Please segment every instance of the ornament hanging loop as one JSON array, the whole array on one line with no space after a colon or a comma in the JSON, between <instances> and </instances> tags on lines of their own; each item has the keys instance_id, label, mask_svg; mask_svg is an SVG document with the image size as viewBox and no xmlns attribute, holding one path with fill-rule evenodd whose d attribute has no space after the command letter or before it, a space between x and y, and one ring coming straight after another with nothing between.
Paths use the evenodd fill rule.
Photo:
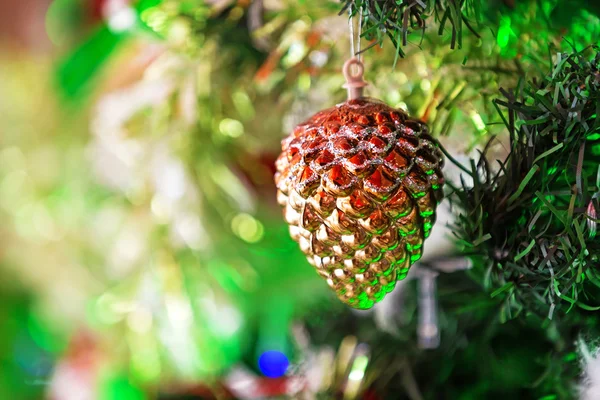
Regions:
<instances>
[{"instance_id":1,"label":"ornament hanging loop","mask_svg":"<svg viewBox=\"0 0 600 400\"><path fill-rule=\"evenodd\" d=\"M348 100L354 100L363 97L364 87L368 85L368 83L364 81L363 77L364 71L364 65L357 57L353 57L346 61L343 67L343 72L346 82L343 87L347 89L348 96Z\"/></svg>"},{"instance_id":2,"label":"ornament hanging loop","mask_svg":"<svg viewBox=\"0 0 600 400\"><path fill-rule=\"evenodd\" d=\"M348 100L353 100L363 97L364 87L369 84L363 80L364 69L364 65L361 60L361 45L362 23L362 7L359 12L358 29L358 33L356 37L354 31L354 20L352 16L352 6L349 7L349 28L351 51L351 58L344 63L343 72L346 82L343 87L347 89L348 95ZM357 45L357 49L355 49L355 41Z\"/></svg>"}]
</instances>

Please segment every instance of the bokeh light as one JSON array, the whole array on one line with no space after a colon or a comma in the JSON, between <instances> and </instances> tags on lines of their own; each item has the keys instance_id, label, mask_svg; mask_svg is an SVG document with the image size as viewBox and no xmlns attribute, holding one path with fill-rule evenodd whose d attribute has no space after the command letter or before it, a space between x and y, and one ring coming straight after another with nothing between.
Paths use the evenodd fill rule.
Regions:
<instances>
[{"instance_id":1,"label":"bokeh light","mask_svg":"<svg viewBox=\"0 0 600 400\"><path fill-rule=\"evenodd\" d=\"M266 376L270 378L277 378L283 376L286 372L290 364L288 359L286 355L279 351L275 350L269 350L261 354L258 361L258 365L262 373Z\"/></svg>"}]
</instances>

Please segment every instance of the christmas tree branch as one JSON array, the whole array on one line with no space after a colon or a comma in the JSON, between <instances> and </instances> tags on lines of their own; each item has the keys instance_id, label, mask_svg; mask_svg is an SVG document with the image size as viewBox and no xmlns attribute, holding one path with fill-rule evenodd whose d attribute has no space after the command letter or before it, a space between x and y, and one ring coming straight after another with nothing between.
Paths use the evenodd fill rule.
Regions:
<instances>
[{"instance_id":1,"label":"christmas tree branch","mask_svg":"<svg viewBox=\"0 0 600 400\"><path fill-rule=\"evenodd\" d=\"M339 15L349 12L351 18L362 13L362 18L363 37L381 46L386 38L390 39L396 48L399 56L403 57L405 53L402 49L408 45L408 37L413 31L420 30L423 36L427 26L433 22L439 25L438 34L442 35L448 26L451 31L450 48L462 48L463 32L463 26L475 36L480 37L473 25L480 21L481 9L480 0L407 0L403 1L391 0L342 0L343 5Z\"/></svg>"},{"instance_id":2,"label":"christmas tree branch","mask_svg":"<svg viewBox=\"0 0 600 400\"><path fill-rule=\"evenodd\" d=\"M600 299L598 273L591 267L597 264L600 245L594 238L593 224L598 206L599 188L595 182L600 154L600 122L597 117L600 106L600 54L597 46L583 50L557 54L552 70L542 78L517 87L514 91L501 90L506 99L494 101L511 137L511 152L498 173L494 175L485 161L485 151L471 173L473 185L464 185L452 198L462 209L458 220L457 233L462 242L487 255L491 270L489 283L494 295L506 297L507 316L511 310L544 310L551 319L555 305L566 304L569 312L575 306L585 310L596 310Z\"/></svg>"}]
</instances>

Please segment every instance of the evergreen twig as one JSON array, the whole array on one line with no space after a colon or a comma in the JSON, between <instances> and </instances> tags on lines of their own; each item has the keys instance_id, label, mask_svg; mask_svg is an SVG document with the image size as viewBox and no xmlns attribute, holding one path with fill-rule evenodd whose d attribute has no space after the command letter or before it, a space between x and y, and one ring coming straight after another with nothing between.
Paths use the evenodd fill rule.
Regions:
<instances>
[{"instance_id":1,"label":"evergreen twig","mask_svg":"<svg viewBox=\"0 0 600 400\"><path fill-rule=\"evenodd\" d=\"M443 35L448 27L451 33L451 48L462 48L463 32L463 26L477 37L481 37L477 31L476 26L480 21L481 0L341 0L342 4L340 15L350 10L350 17L354 16L361 12L363 13L363 32L362 36L376 44L382 46L387 36L396 48L399 57L403 57L406 52L402 49L407 46L409 35L415 31L421 31L421 40L426 28L432 19L439 24L438 34Z\"/></svg>"},{"instance_id":2,"label":"evergreen twig","mask_svg":"<svg viewBox=\"0 0 600 400\"><path fill-rule=\"evenodd\" d=\"M600 108L600 47L593 46L584 50L557 54L552 70L543 78L523 85L513 91L500 90L506 99L494 102L510 134L511 151L499 174L493 174L486 161L484 152L471 175L474 181L472 185L463 184L451 199L461 210L456 227L458 239L476 252L484 254L492 267L490 276L493 295L506 298L504 316L522 310L541 312L551 318L556 306L568 312L575 307L589 311L600 309L599 273L600 259L600 241L595 240L592 230L589 209L597 210L600 190L595 181L600 158L600 126L598 115Z\"/></svg>"}]
</instances>

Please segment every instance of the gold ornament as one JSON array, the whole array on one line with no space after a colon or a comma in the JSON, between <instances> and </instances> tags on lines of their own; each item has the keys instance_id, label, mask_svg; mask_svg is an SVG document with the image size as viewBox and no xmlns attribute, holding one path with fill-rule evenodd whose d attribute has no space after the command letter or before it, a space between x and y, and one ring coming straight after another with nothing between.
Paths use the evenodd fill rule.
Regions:
<instances>
[{"instance_id":1,"label":"gold ornament","mask_svg":"<svg viewBox=\"0 0 600 400\"><path fill-rule=\"evenodd\" d=\"M410 266L422 256L424 238L428 237L435 222L437 205L443 196L442 187L444 180L442 173L443 155L423 122L410 118L406 112L392 108L377 100L361 97L362 79L355 76L349 78L347 86L351 100L320 112L295 128L291 135L282 141L282 152L277 161L275 179L278 191L278 201L284 208L284 213L292 238L297 241L310 262L343 302L355 308L368 309L394 289L397 280L405 278Z\"/></svg>"}]
</instances>

